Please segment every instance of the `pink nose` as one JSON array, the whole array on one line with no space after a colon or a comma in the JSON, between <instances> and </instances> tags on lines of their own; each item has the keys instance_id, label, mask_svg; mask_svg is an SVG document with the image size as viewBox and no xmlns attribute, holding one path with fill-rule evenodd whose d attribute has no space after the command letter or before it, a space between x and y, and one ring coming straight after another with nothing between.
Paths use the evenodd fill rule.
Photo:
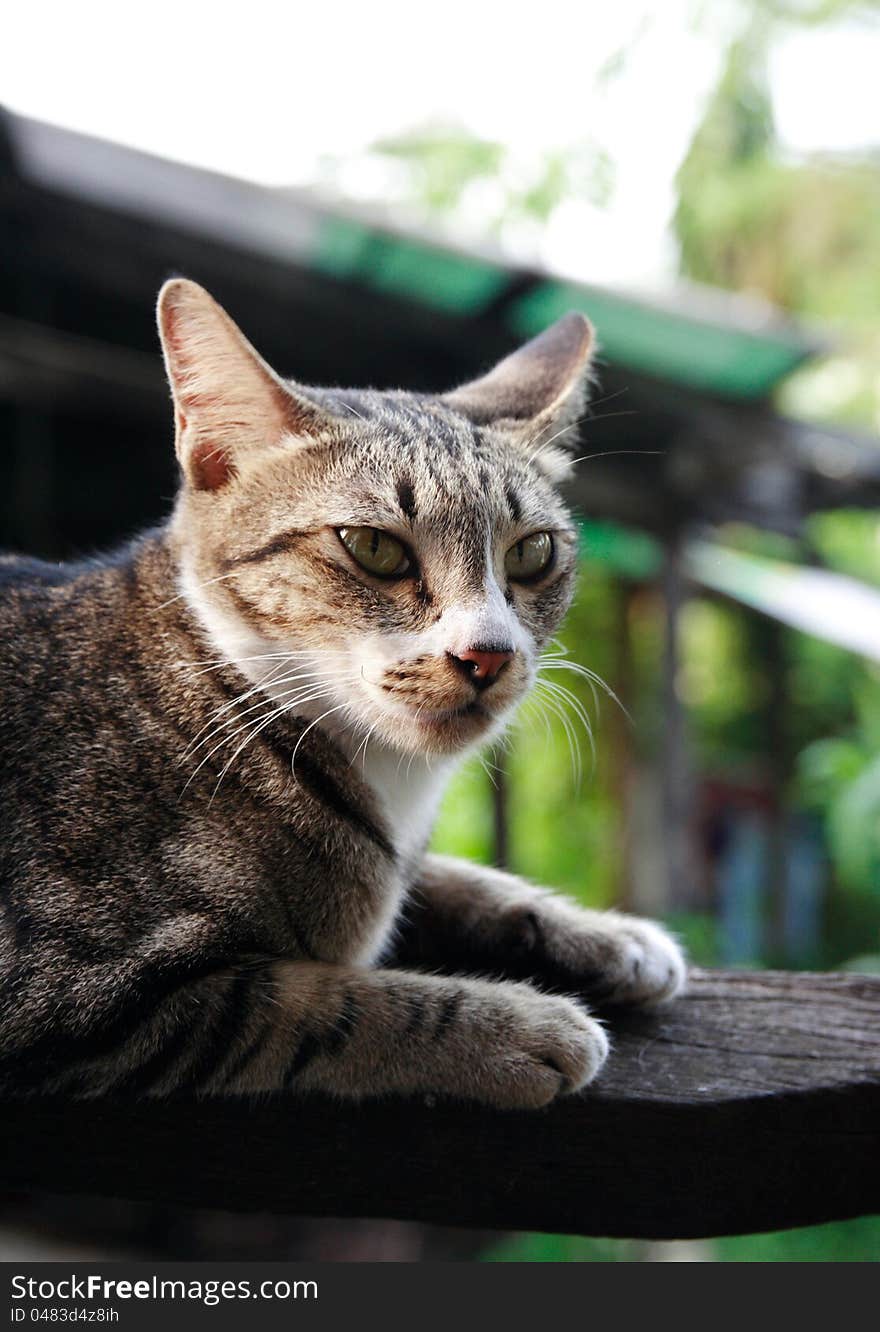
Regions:
<instances>
[{"instance_id":1,"label":"pink nose","mask_svg":"<svg viewBox=\"0 0 880 1332\"><path fill-rule=\"evenodd\" d=\"M497 677L502 669L514 656L513 650L487 650L473 649L455 655L456 662L461 663L469 677L476 681L487 684L493 682Z\"/></svg>"}]
</instances>

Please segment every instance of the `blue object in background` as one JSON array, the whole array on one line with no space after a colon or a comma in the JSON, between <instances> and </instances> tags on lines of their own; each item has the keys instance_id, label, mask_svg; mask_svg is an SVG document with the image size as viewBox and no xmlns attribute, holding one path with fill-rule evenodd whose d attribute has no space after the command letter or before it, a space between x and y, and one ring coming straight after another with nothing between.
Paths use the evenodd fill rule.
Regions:
<instances>
[{"instance_id":1,"label":"blue object in background","mask_svg":"<svg viewBox=\"0 0 880 1332\"><path fill-rule=\"evenodd\" d=\"M820 951L823 898L827 874L826 858L819 825L814 817L806 814L797 814L792 817L787 847L782 918L782 939L785 961L790 966L803 966L814 962Z\"/></svg>"},{"instance_id":2,"label":"blue object in background","mask_svg":"<svg viewBox=\"0 0 880 1332\"><path fill-rule=\"evenodd\" d=\"M768 837L764 820L756 813L730 813L724 850L719 863L717 877L718 904L721 929L719 943L721 964L725 966L755 964L760 961L764 950L764 888L768 849Z\"/></svg>"}]
</instances>

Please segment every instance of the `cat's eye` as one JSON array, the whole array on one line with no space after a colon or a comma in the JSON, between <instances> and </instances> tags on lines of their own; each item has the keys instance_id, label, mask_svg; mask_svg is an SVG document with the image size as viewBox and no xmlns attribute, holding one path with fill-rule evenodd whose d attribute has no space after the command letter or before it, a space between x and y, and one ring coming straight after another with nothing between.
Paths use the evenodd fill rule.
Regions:
<instances>
[{"instance_id":1,"label":"cat's eye","mask_svg":"<svg viewBox=\"0 0 880 1332\"><path fill-rule=\"evenodd\" d=\"M402 576L410 570L412 561L404 545L396 538L378 528L364 527L344 527L337 529L339 538L354 560L366 571L378 577L389 578Z\"/></svg>"},{"instance_id":2,"label":"cat's eye","mask_svg":"<svg viewBox=\"0 0 880 1332\"><path fill-rule=\"evenodd\" d=\"M516 542L507 552L505 560L505 570L509 578L516 581L527 582L538 578L550 568L554 555L554 543L551 534L546 532L538 532L525 537Z\"/></svg>"}]
</instances>

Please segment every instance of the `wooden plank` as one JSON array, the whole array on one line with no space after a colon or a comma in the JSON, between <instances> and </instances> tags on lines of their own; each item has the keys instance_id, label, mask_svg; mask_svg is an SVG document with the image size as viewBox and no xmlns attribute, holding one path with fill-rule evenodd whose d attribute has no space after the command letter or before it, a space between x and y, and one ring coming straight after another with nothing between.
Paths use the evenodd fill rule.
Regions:
<instances>
[{"instance_id":1,"label":"wooden plank","mask_svg":"<svg viewBox=\"0 0 880 1332\"><path fill-rule=\"evenodd\" d=\"M655 1238L707 1236L814 1223L880 1210L880 979L839 975L696 972L688 995L663 1012L612 1018L615 1049L597 1087L539 1113L499 1113L463 1104L391 1101L348 1106L317 1098L153 1103L8 1103L0 1108L3 1187L99 1194L221 1208L324 1215L393 1217L472 1226Z\"/></svg>"}]
</instances>

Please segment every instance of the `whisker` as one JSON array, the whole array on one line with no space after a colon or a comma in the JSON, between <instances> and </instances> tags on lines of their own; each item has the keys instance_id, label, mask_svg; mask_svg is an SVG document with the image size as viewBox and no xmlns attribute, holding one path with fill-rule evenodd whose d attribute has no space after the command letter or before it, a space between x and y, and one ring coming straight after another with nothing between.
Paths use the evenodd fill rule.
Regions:
<instances>
[{"instance_id":1,"label":"whisker","mask_svg":"<svg viewBox=\"0 0 880 1332\"><path fill-rule=\"evenodd\" d=\"M306 680L354 678L354 672L344 669L329 671L306 667L301 669L305 663L292 663L285 661L279 663L267 674L244 691L216 709L209 719L193 739L193 742L224 713L241 705L256 693L263 692L271 698L271 691L291 681L302 679ZM278 675L290 664L296 668L292 674Z\"/></svg>"},{"instance_id":2,"label":"whisker","mask_svg":"<svg viewBox=\"0 0 880 1332\"><path fill-rule=\"evenodd\" d=\"M231 709L238 707L256 693L263 691L268 685L272 684L276 686L297 678L307 678L312 673L307 671L298 676L292 675L278 678L278 672L283 671L289 663L284 660L259 681L246 690L215 710L209 719L196 734L191 741L185 752L189 751L203 733L209 728L225 713Z\"/></svg>"},{"instance_id":3,"label":"whisker","mask_svg":"<svg viewBox=\"0 0 880 1332\"><path fill-rule=\"evenodd\" d=\"M356 761L358 756L362 750L363 756L363 767L365 770L367 745L374 732L379 724L378 720L370 727L365 729L365 735L363 741L359 744L350 761L349 767L353 766ZM365 724L360 723L361 727Z\"/></svg>"},{"instance_id":4,"label":"whisker","mask_svg":"<svg viewBox=\"0 0 880 1332\"><path fill-rule=\"evenodd\" d=\"M587 414L563 427L547 440L541 440L541 430L533 439L526 441L525 448L530 449L532 445L537 445L528 455L529 461L533 462L558 439L567 433L583 425L608 419L641 414L635 409L627 409L622 411L598 413L591 409ZM666 451L632 450L609 450L608 453L661 453ZM597 401L592 407L611 400L628 389L624 389ZM572 465L578 462L589 460L586 458L572 459ZM596 457L606 456L600 453L589 456Z\"/></svg>"},{"instance_id":5,"label":"whisker","mask_svg":"<svg viewBox=\"0 0 880 1332\"><path fill-rule=\"evenodd\" d=\"M669 451L665 450L621 449L612 449L600 452L582 456L571 460L572 465L605 457L634 455L635 456L663 456ZM617 415L629 414L621 413Z\"/></svg>"},{"instance_id":6,"label":"whisker","mask_svg":"<svg viewBox=\"0 0 880 1332\"><path fill-rule=\"evenodd\" d=\"M304 689L309 689L318 684L340 683L356 678L352 672L340 672L332 676L326 675L320 677L309 671L287 676L257 685L216 712L206 726L211 726L218 717L231 708L236 708L255 693L265 691L265 683L271 683L274 688L295 680L309 680ZM196 734L184 754L184 758L209 742L212 737L236 722L241 718L273 701L277 702L292 690L287 690L276 696L268 694L250 707L240 711L215 728L202 741L198 738L206 728Z\"/></svg>"},{"instance_id":7,"label":"whisker","mask_svg":"<svg viewBox=\"0 0 880 1332\"><path fill-rule=\"evenodd\" d=\"M548 448L558 439L568 432L577 428L590 419L589 415L585 415L574 422L570 423L553 434L549 439L541 441L532 457L538 456L540 452ZM540 439L540 432L536 439Z\"/></svg>"},{"instance_id":8,"label":"whisker","mask_svg":"<svg viewBox=\"0 0 880 1332\"><path fill-rule=\"evenodd\" d=\"M596 407L601 406L622 396L630 392L630 385L625 385L617 390L594 399L590 399L588 415L586 419L589 419L589 415Z\"/></svg>"},{"instance_id":9,"label":"whisker","mask_svg":"<svg viewBox=\"0 0 880 1332\"><path fill-rule=\"evenodd\" d=\"M568 670L586 680L590 691L594 707L598 714L599 704L596 686L597 682L594 678L594 673L585 668L579 667L577 663L571 663L566 661L549 658L545 659L539 661L538 674L543 675L545 671L562 670Z\"/></svg>"},{"instance_id":10,"label":"whisker","mask_svg":"<svg viewBox=\"0 0 880 1332\"><path fill-rule=\"evenodd\" d=\"M243 731L247 730L257 722L261 725L264 719L268 721L316 697L324 697L332 692L323 685L316 689L294 690L288 691L296 696L279 707L273 707L276 700L268 699L262 700L260 705L270 709L269 718L252 719L221 739L202 759L187 781L181 793L180 799L198 773L216 752L226 744L232 741ZM229 765L227 763L224 774Z\"/></svg>"},{"instance_id":11,"label":"whisker","mask_svg":"<svg viewBox=\"0 0 880 1332\"><path fill-rule=\"evenodd\" d=\"M296 781L295 768L295 761L298 750L306 736L312 729L327 717L336 712L350 707L350 703L343 703L326 711L308 725L299 736L291 756L291 773Z\"/></svg>"},{"instance_id":12,"label":"whisker","mask_svg":"<svg viewBox=\"0 0 880 1332\"><path fill-rule=\"evenodd\" d=\"M543 654L539 661L539 674L546 670L567 670L582 677L588 681L592 688L596 685L613 702L617 705L630 723L634 724L631 716L626 707L615 692L600 675L577 662L562 659L551 654Z\"/></svg>"},{"instance_id":13,"label":"whisker","mask_svg":"<svg viewBox=\"0 0 880 1332\"><path fill-rule=\"evenodd\" d=\"M223 659L209 659L205 661L194 661L182 660L175 663L180 669L190 668L194 666L202 668L196 674L202 674L228 666L238 665L248 662L276 659L311 658L332 653L333 649L321 649L315 648L304 650L291 650L259 654Z\"/></svg>"},{"instance_id":14,"label":"whisker","mask_svg":"<svg viewBox=\"0 0 880 1332\"><path fill-rule=\"evenodd\" d=\"M544 706L557 717L561 724L567 741L572 767L573 778L576 786L580 787L582 770L577 739L570 720L566 715L560 702L551 696L545 696L543 700ZM539 684L538 689L542 689Z\"/></svg>"},{"instance_id":15,"label":"whisker","mask_svg":"<svg viewBox=\"0 0 880 1332\"><path fill-rule=\"evenodd\" d=\"M336 406L344 408L361 421L366 423L366 418L353 407L349 404L334 398L334 402Z\"/></svg>"},{"instance_id":16,"label":"whisker","mask_svg":"<svg viewBox=\"0 0 880 1332\"><path fill-rule=\"evenodd\" d=\"M563 427L548 439L542 441L540 437L544 430L548 429L552 422L543 427L534 438L526 442L525 448L530 448L533 443L538 445L529 456L529 462L534 461L542 452L550 447L556 439L560 438L565 434L580 427L588 421L595 418L590 411L586 414Z\"/></svg>"},{"instance_id":17,"label":"whisker","mask_svg":"<svg viewBox=\"0 0 880 1332\"><path fill-rule=\"evenodd\" d=\"M367 734L364 744L362 759L362 770L365 771L368 745L379 723L377 721Z\"/></svg>"},{"instance_id":18,"label":"whisker","mask_svg":"<svg viewBox=\"0 0 880 1332\"><path fill-rule=\"evenodd\" d=\"M274 720L283 714L291 711L305 701L313 701L317 698L322 698L333 695L331 690L321 689L309 694L304 698L297 697L287 702L259 720L256 725L249 723L250 728L245 738L225 764L219 776L209 801L209 808L212 803L228 770L241 752ZM231 737L227 737L221 744L225 743ZM236 735L241 732L237 730Z\"/></svg>"},{"instance_id":19,"label":"whisker","mask_svg":"<svg viewBox=\"0 0 880 1332\"><path fill-rule=\"evenodd\" d=\"M595 768L596 751L591 722L583 706L574 694L564 686L546 681L542 681L542 687L550 692L560 703L562 707L569 706L583 726L590 745L593 763Z\"/></svg>"},{"instance_id":20,"label":"whisker","mask_svg":"<svg viewBox=\"0 0 880 1332\"><path fill-rule=\"evenodd\" d=\"M526 727L528 738L533 739L535 735L536 726L539 719L545 722L545 751L550 738L549 723L540 706L540 701L536 698L529 698L519 710L513 724L512 730L518 729L522 726ZM513 744L513 734L502 737L506 753L512 752Z\"/></svg>"},{"instance_id":21,"label":"whisker","mask_svg":"<svg viewBox=\"0 0 880 1332\"><path fill-rule=\"evenodd\" d=\"M593 400L588 405L587 410L583 416L563 427L547 440L542 442L538 447L546 447L556 439L590 421L603 419L607 416L615 414L603 413L597 417L595 409L629 392L629 386L623 386L622 388ZM548 422L526 446L539 441L543 431L550 428L553 422ZM635 410L624 414L638 414Z\"/></svg>"},{"instance_id":22,"label":"whisker","mask_svg":"<svg viewBox=\"0 0 880 1332\"><path fill-rule=\"evenodd\" d=\"M237 570L231 571L200 583L196 585L199 590L217 582L223 581L236 575ZM186 597L189 592L182 592L162 603L153 609L157 612Z\"/></svg>"}]
</instances>

